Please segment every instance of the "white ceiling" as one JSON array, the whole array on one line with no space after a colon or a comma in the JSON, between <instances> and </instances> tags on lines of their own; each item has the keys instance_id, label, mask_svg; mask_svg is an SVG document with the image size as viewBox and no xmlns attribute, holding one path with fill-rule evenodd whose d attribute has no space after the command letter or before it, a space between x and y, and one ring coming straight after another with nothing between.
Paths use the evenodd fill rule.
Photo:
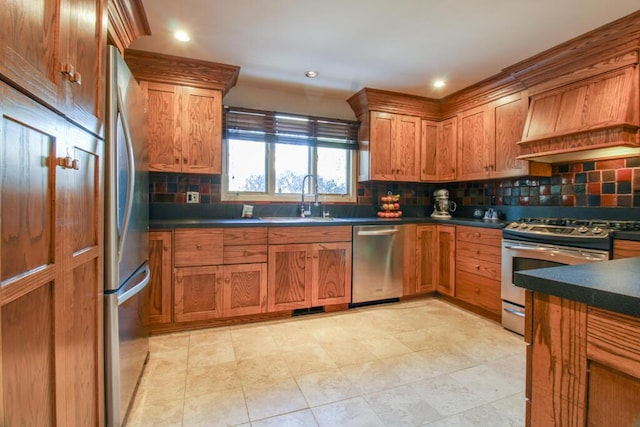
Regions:
<instances>
[{"instance_id":1,"label":"white ceiling","mask_svg":"<svg viewBox=\"0 0 640 427\"><path fill-rule=\"evenodd\" d=\"M153 35L133 42L133 48L241 66L238 85L292 91L308 91L317 88L343 99L365 87L440 98L493 75L504 68L554 46L640 9L640 0L294 0L143 0ZM171 34L178 27L191 33L192 41L185 44L174 40ZM430 85L436 78L444 78L449 83L442 89L435 89ZM318 71L320 76L313 80L304 77L304 72L311 69Z\"/></svg>"}]
</instances>

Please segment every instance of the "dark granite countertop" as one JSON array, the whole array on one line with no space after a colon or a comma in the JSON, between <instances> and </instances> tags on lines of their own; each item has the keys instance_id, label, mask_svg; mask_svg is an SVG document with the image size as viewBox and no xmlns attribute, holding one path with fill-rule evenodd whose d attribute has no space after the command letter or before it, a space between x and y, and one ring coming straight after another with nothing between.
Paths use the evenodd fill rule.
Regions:
<instances>
[{"instance_id":1,"label":"dark granite countertop","mask_svg":"<svg viewBox=\"0 0 640 427\"><path fill-rule=\"evenodd\" d=\"M640 257L569 266L564 266L516 272L514 281L515 285L527 289L583 303L595 307L633 316L640 317Z\"/></svg>"},{"instance_id":2,"label":"dark granite countertop","mask_svg":"<svg viewBox=\"0 0 640 427\"><path fill-rule=\"evenodd\" d=\"M278 218L262 219L258 218L248 219L237 218L233 219L203 219L199 218L191 219L158 219L150 221L150 229L155 230L181 228L234 227L253 227L266 226L271 227L314 226L369 225L410 224L434 224L463 225L487 228L502 229L509 222L505 221L460 218L444 219L435 219L428 217L389 219L383 219L370 217L366 218L332 218L327 220L320 218L310 218L305 220L295 217L282 217Z\"/></svg>"}]
</instances>

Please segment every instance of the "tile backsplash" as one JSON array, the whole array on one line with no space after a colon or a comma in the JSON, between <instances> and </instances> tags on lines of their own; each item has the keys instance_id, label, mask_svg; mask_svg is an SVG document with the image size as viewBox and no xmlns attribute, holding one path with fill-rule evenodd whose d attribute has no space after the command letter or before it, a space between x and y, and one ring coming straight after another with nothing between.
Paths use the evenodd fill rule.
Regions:
<instances>
[{"instance_id":1,"label":"tile backsplash","mask_svg":"<svg viewBox=\"0 0 640 427\"><path fill-rule=\"evenodd\" d=\"M389 191L402 196L402 204L410 206L426 206L432 204L431 195L436 188L447 188L453 200L464 206L489 205L520 206L593 207L640 207L640 157L633 158L593 161L552 166L552 177L526 177L458 183L425 184L413 183L371 182L357 184L357 205L376 205L379 197ZM200 204L220 204L221 184L221 175L201 175L152 172L150 176L150 202L155 203L186 203L186 191L196 191L200 193Z\"/></svg>"}]
</instances>

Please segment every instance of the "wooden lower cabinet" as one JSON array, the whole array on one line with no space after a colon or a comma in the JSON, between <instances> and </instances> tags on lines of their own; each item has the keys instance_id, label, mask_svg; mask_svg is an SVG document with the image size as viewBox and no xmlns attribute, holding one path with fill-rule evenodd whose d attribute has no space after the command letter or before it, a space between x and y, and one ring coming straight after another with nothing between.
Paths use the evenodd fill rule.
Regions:
<instances>
[{"instance_id":1,"label":"wooden lower cabinet","mask_svg":"<svg viewBox=\"0 0 640 427\"><path fill-rule=\"evenodd\" d=\"M415 287L412 291L416 293L428 292L432 292L436 290L438 267L438 263L437 225L420 225L416 227L416 233L417 237L416 242L416 278Z\"/></svg>"},{"instance_id":2,"label":"wooden lower cabinet","mask_svg":"<svg viewBox=\"0 0 640 427\"><path fill-rule=\"evenodd\" d=\"M225 317L256 314L267 312L267 263L260 263L258 264L247 264L225 265L223 268L224 282L223 289L223 313Z\"/></svg>"},{"instance_id":3,"label":"wooden lower cabinet","mask_svg":"<svg viewBox=\"0 0 640 427\"><path fill-rule=\"evenodd\" d=\"M563 425L570 426L635 426L640 418L640 401L637 397L640 391L640 319L596 308L565 299L544 294L528 292L527 301L527 316L531 315L532 330L524 336L528 344L526 389L527 407L527 426Z\"/></svg>"},{"instance_id":4,"label":"wooden lower cabinet","mask_svg":"<svg viewBox=\"0 0 640 427\"><path fill-rule=\"evenodd\" d=\"M618 259L634 257L640 256L640 241L635 241L614 239L613 244L613 258Z\"/></svg>"},{"instance_id":5,"label":"wooden lower cabinet","mask_svg":"<svg viewBox=\"0 0 640 427\"><path fill-rule=\"evenodd\" d=\"M481 308L499 316L501 311L500 283L501 279L501 240L502 234L501 230L487 229L476 227L458 226L456 236L456 286L455 297L470 304Z\"/></svg>"},{"instance_id":6,"label":"wooden lower cabinet","mask_svg":"<svg viewBox=\"0 0 640 427\"><path fill-rule=\"evenodd\" d=\"M174 314L176 322L184 322L206 320L222 317L223 307L222 297L223 281L223 268L220 266L202 266L200 267L187 267L175 268L174 273L174 294L175 299L174 310Z\"/></svg>"},{"instance_id":7,"label":"wooden lower cabinet","mask_svg":"<svg viewBox=\"0 0 640 427\"><path fill-rule=\"evenodd\" d=\"M172 319L172 252L172 231L151 231L149 234L149 263L151 271L151 280L149 286L149 321L150 325L158 325L171 323Z\"/></svg>"},{"instance_id":8,"label":"wooden lower cabinet","mask_svg":"<svg viewBox=\"0 0 640 427\"><path fill-rule=\"evenodd\" d=\"M293 244L291 245L273 245L269 247L268 296L268 311L274 311L287 310L311 307L311 298L312 292L311 288L312 274L311 270L312 244Z\"/></svg>"},{"instance_id":9,"label":"wooden lower cabinet","mask_svg":"<svg viewBox=\"0 0 640 427\"><path fill-rule=\"evenodd\" d=\"M269 311L287 310L332 304L349 303L351 296L351 259L352 251L350 242L337 242L333 243L296 244L286 245L271 245L269 249L268 303Z\"/></svg>"},{"instance_id":10,"label":"wooden lower cabinet","mask_svg":"<svg viewBox=\"0 0 640 427\"><path fill-rule=\"evenodd\" d=\"M436 273L436 288L437 292L446 295L451 296L455 296L455 272L456 236L456 226L436 225L436 250L437 254Z\"/></svg>"},{"instance_id":11,"label":"wooden lower cabinet","mask_svg":"<svg viewBox=\"0 0 640 427\"><path fill-rule=\"evenodd\" d=\"M312 266L312 296L311 300L312 306L318 306L347 303L351 301L352 255L352 246L350 242L339 242L337 243L321 243L313 245Z\"/></svg>"}]
</instances>

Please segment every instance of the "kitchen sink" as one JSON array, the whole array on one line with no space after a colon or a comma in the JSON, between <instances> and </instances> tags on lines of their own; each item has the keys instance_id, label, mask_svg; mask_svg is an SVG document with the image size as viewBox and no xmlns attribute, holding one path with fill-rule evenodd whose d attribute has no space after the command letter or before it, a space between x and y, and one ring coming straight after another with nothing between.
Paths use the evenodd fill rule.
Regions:
<instances>
[{"instance_id":1,"label":"kitchen sink","mask_svg":"<svg viewBox=\"0 0 640 427\"><path fill-rule=\"evenodd\" d=\"M260 217L259 219L266 222L289 223L298 223L321 222L335 222L344 221L344 219L337 218L333 217L326 218L322 217L266 217Z\"/></svg>"}]
</instances>

